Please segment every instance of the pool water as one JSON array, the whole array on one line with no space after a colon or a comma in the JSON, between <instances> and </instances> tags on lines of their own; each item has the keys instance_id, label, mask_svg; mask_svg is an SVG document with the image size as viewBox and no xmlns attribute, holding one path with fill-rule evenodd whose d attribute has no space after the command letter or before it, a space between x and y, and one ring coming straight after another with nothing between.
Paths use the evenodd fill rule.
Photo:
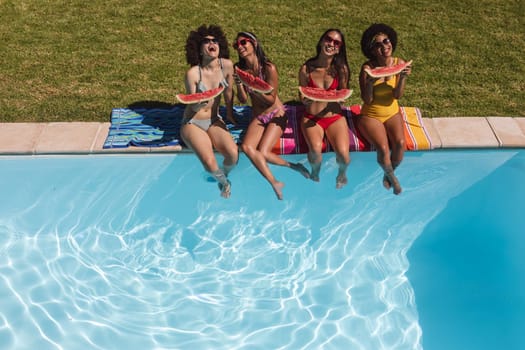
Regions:
<instances>
[{"instance_id":1,"label":"pool water","mask_svg":"<svg viewBox=\"0 0 525 350\"><path fill-rule=\"evenodd\" d=\"M516 150L410 152L397 173L405 191L398 197L383 189L374 153L352 153L348 184L343 190L335 190L336 164L332 153L324 155L320 184L309 181L288 169L272 167L277 177L286 183L283 202L276 200L273 191L243 155L231 175L232 197L226 201L193 155L149 155L54 157L3 157L0 184L0 349L424 349L516 349L525 346L525 275L523 205L525 194L525 152ZM286 156L293 161L305 161L305 155Z\"/></svg>"}]
</instances>

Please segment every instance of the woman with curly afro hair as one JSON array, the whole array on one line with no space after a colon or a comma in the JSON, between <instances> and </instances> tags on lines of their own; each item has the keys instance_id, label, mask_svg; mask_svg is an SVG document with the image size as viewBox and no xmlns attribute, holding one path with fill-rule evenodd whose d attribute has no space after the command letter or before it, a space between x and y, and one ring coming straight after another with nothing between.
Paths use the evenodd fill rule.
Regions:
<instances>
[{"instance_id":1,"label":"woman with curly afro hair","mask_svg":"<svg viewBox=\"0 0 525 350\"><path fill-rule=\"evenodd\" d=\"M374 78L367 74L366 70L382 67L387 67L406 62L402 59L393 56L397 43L397 34L395 30L386 24L376 23L367 28L362 35L361 42L361 50L368 60L362 65L359 78L361 97L363 101L361 116L357 118L357 124L359 129L364 136L374 147L377 151L377 161L384 171L383 184L386 189L393 188L393 194L401 194L402 188L393 171L399 166L403 159L405 148L405 141L403 120L399 107L398 101L404 93L407 76L411 74L411 65L407 66L401 73L388 77Z\"/></svg>"},{"instance_id":2,"label":"woman with curly afro hair","mask_svg":"<svg viewBox=\"0 0 525 350\"><path fill-rule=\"evenodd\" d=\"M217 180L222 197L226 198L230 196L231 186L228 175L238 162L238 148L219 113L221 94L215 98L206 102L189 104L185 108L180 131L181 137L187 147L193 150L207 171ZM228 44L221 27L212 25L208 26L202 25L196 30L190 32L186 44L186 59L190 67L185 76L186 93L190 94L208 91L222 86L228 120L234 122L233 115L233 64L229 58ZM214 153L214 148L224 157L222 168L218 166L217 160Z\"/></svg>"}]
</instances>

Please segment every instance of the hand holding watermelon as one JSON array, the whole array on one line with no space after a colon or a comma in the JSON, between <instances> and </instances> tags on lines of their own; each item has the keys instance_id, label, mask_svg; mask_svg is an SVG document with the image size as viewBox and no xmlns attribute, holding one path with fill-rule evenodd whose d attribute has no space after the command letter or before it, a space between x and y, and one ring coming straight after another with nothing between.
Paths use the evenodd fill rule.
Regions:
<instances>
[{"instance_id":1,"label":"hand holding watermelon","mask_svg":"<svg viewBox=\"0 0 525 350\"><path fill-rule=\"evenodd\" d=\"M220 95L224 90L224 86L219 86L219 87L209 90L202 92L190 94L177 94L176 97L180 103L187 104L195 104L204 105L208 103L208 101L212 100L216 97Z\"/></svg>"},{"instance_id":2,"label":"hand holding watermelon","mask_svg":"<svg viewBox=\"0 0 525 350\"><path fill-rule=\"evenodd\" d=\"M371 68L367 67L363 69L370 77L375 78L380 78L387 77L399 74L405 72L405 75L410 74L410 70L412 62L412 60L402 63L397 64L392 66L384 67Z\"/></svg>"},{"instance_id":3,"label":"hand holding watermelon","mask_svg":"<svg viewBox=\"0 0 525 350\"><path fill-rule=\"evenodd\" d=\"M307 99L312 101L331 102L342 102L350 97L352 93L352 89L327 90L319 88L311 87L300 86L299 89L303 97Z\"/></svg>"},{"instance_id":4,"label":"hand holding watermelon","mask_svg":"<svg viewBox=\"0 0 525 350\"><path fill-rule=\"evenodd\" d=\"M273 87L266 82L262 79L244 71L237 67L235 67L235 74L242 83L253 91L265 94L269 93L273 91Z\"/></svg>"}]
</instances>

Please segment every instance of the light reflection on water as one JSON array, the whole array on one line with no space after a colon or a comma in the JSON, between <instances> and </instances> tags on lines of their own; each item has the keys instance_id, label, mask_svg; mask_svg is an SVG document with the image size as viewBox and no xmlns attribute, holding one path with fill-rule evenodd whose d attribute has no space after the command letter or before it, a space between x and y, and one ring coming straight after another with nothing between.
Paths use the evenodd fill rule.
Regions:
<instances>
[{"instance_id":1,"label":"light reflection on water","mask_svg":"<svg viewBox=\"0 0 525 350\"><path fill-rule=\"evenodd\" d=\"M333 155L326 153L320 183L314 183L284 169L273 168L278 178L286 182L284 202L275 200L273 192L243 155L231 177L233 188L230 200L220 198L216 184L208 180L194 156L134 156L53 158L3 158L0 191L7 200L0 204L0 348L5 349L154 349L202 349L388 349L392 348L421 349L421 334L414 292L406 276L409 264L405 254L428 222L446 206L447 201L489 174L513 154L488 157L478 153L458 155L457 163L468 159L469 168L450 169L450 153L409 153L398 174L405 190L398 198L381 188L381 176L372 153L354 154L346 189L335 190L336 167ZM304 156L289 156L303 162Z\"/></svg>"}]
</instances>

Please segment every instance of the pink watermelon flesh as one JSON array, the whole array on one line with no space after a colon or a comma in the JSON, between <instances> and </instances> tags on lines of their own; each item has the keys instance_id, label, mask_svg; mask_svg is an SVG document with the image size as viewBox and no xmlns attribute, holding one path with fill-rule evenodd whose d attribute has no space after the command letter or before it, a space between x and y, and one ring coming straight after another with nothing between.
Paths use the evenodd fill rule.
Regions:
<instances>
[{"instance_id":1,"label":"pink watermelon flesh","mask_svg":"<svg viewBox=\"0 0 525 350\"><path fill-rule=\"evenodd\" d=\"M389 76L396 75L402 72L407 66L411 65L412 61L411 59L411 61L394 65L393 66L385 67L380 67L372 69L366 68L365 67L365 72L370 76L374 78L388 77Z\"/></svg>"},{"instance_id":2,"label":"pink watermelon flesh","mask_svg":"<svg viewBox=\"0 0 525 350\"><path fill-rule=\"evenodd\" d=\"M352 89L328 90L317 88L300 86L299 89L302 95L307 98L314 101L331 102L339 102L344 100L350 97L352 93Z\"/></svg>"},{"instance_id":3,"label":"pink watermelon flesh","mask_svg":"<svg viewBox=\"0 0 525 350\"><path fill-rule=\"evenodd\" d=\"M188 94L177 94L176 96L179 101L184 104L191 104L205 102L213 99L218 96L223 92L224 88L222 85L217 88L198 93Z\"/></svg>"},{"instance_id":4,"label":"pink watermelon flesh","mask_svg":"<svg viewBox=\"0 0 525 350\"><path fill-rule=\"evenodd\" d=\"M238 76L243 84L255 91L262 93L269 93L273 91L273 87L262 79L242 70L235 66L235 71Z\"/></svg>"}]
</instances>

